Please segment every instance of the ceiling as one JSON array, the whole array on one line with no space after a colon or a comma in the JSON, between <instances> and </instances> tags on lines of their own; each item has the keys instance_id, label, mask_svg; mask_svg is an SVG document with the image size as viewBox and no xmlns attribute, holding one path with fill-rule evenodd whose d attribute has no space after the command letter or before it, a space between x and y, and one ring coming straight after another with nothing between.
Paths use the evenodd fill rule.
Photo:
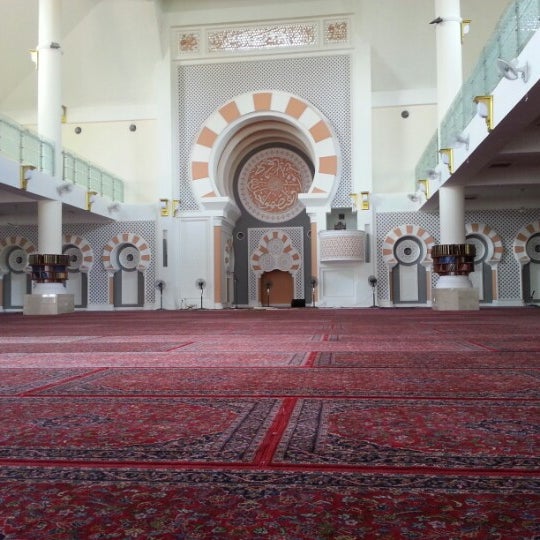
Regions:
<instances>
[{"instance_id":1,"label":"ceiling","mask_svg":"<svg viewBox=\"0 0 540 540\"><path fill-rule=\"evenodd\" d=\"M153 73L163 54L160 36L160 14L184 10L193 18L193 12L206 13L211 23L216 5L230 10L260 6L261 12L282 14L289 0L142 0L61 0L63 17L64 84L63 95L70 108L81 109L125 102L141 106L152 106L156 102L154 83L147 73ZM371 46L372 90L401 106L400 97L408 91L424 92L436 88L435 29L429 23L435 16L433 0L335 0L335 9L345 12L360 4L360 25ZM451 180L466 185L467 206L540 207L540 141L540 90L537 85L508 121L502 123L467 163ZM14 29L0 34L0 111L15 118L26 118L35 113L37 98L37 76L28 51L36 47L38 31L38 0L0 0L0 18L4 28ZM490 0L489 11L479 0L461 0L462 17L472 19L471 31L463 45L463 69L465 78L471 72L498 19L511 0ZM35 203L26 203L24 194L3 190L0 194L0 217L18 219L35 214ZM64 218L69 220L75 210L66 208ZM426 209L435 208L438 199L434 197ZM312 0L321 6L323 0Z\"/></svg>"}]
</instances>

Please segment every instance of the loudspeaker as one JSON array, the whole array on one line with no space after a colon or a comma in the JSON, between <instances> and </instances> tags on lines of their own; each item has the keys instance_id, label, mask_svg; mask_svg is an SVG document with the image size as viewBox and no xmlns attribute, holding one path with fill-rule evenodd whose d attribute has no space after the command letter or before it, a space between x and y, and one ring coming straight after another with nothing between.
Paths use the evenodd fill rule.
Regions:
<instances>
[{"instance_id":1,"label":"loudspeaker","mask_svg":"<svg viewBox=\"0 0 540 540\"><path fill-rule=\"evenodd\" d=\"M305 307L306 305L305 299L293 299L291 302L291 307Z\"/></svg>"}]
</instances>

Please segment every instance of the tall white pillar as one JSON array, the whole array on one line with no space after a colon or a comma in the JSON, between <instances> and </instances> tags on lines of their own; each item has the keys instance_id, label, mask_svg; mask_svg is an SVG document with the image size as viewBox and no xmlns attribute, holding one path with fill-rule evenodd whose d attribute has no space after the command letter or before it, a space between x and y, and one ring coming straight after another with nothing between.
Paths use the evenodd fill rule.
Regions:
<instances>
[{"instance_id":1,"label":"tall white pillar","mask_svg":"<svg viewBox=\"0 0 540 540\"><path fill-rule=\"evenodd\" d=\"M39 0L39 16L38 57L38 133L55 144L55 153L54 174L57 180L62 180L62 137L61 132L62 98L61 88L62 80L62 51L60 47L61 37L61 0Z\"/></svg>"},{"instance_id":2,"label":"tall white pillar","mask_svg":"<svg viewBox=\"0 0 540 540\"><path fill-rule=\"evenodd\" d=\"M435 0L435 17L442 19L436 25L437 73L438 118L439 126L462 85L463 78L462 71L461 29L460 0ZM456 186L446 187L442 186L439 190L440 245L458 245L463 246L465 242L465 209L464 190L463 186ZM447 309L451 310L468 309L477 309L478 300L474 298L474 291L468 275L440 275L434 295L433 303L435 309Z\"/></svg>"},{"instance_id":3,"label":"tall white pillar","mask_svg":"<svg viewBox=\"0 0 540 540\"><path fill-rule=\"evenodd\" d=\"M43 200L38 202L38 252L44 253L58 254L62 252L62 236L57 233L61 231L62 223L62 203L58 201Z\"/></svg>"},{"instance_id":4,"label":"tall white pillar","mask_svg":"<svg viewBox=\"0 0 540 540\"><path fill-rule=\"evenodd\" d=\"M67 294L64 286L66 270L62 255L62 202L53 200L38 201L38 254L29 258L32 269L32 277L35 282L32 294L25 296L24 314L35 314L45 315L74 311L73 294ZM62 142L61 131L62 99L61 88L62 78L61 67L62 53L60 44L61 40L61 0L39 0L38 73L38 134L53 143L55 148L54 163L54 175L57 180L61 180L63 175L62 164Z\"/></svg>"},{"instance_id":5,"label":"tall white pillar","mask_svg":"<svg viewBox=\"0 0 540 540\"><path fill-rule=\"evenodd\" d=\"M433 247L432 252L435 272L440 274L433 296L433 309L456 311L463 309L478 309L478 294L467 274L472 267L469 247L465 245L465 201L463 186L442 186L439 190L440 245ZM440 125L463 83L463 75L461 51L461 23L460 0L434 0L435 5L437 52L437 86L438 120Z\"/></svg>"},{"instance_id":6,"label":"tall white pillar","mask_svg":"<svg viewBox=\"0 0 540 540\"><path fill-rule=\"evenodd\" d=\"M461 28L460 0L435 0L435 15L441 18L442 22L436 24L437 78L438 123L441 124L452 102L462 85L462 71ZM463 187L441 187L439 191L440 223L440 234L441 244L461 244L465 242L464 205Z\"/></svg>"}]
</instances>

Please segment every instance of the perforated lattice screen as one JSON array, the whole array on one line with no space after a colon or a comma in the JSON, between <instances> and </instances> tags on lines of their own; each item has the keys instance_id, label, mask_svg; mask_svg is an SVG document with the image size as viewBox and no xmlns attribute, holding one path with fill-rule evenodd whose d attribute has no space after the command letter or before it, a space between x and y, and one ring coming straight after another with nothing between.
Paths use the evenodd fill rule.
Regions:
<instances>
[{"instance_id":1,"label":"perforated lattice screen","mask_svg":"<svg viewBox=\"0 0 540 540\"><path fill-rule=\"evenodd\" d=\"M155 246L156 226L154 222L144 222L135 221L122 223L118 222L104 224L67 224L63 226L63 234L70 234L79 236L85 239L91 246L94 254L94 262L88 276L88 302L95 305L108 304L108 277L101 259L104 247L114 236L124 233L133 233L141 236L148 242L152 258L149 266L145 273L145 303L152 303L155 299L155 261L156 251ZM0 228L0 239L16 234L26 238L37 246L38 242L38 230L36 226L8 226Z\"/></svg>"},{"instance_id":2,"label":"perforated lattice screen","mask_svg":"<svg viewBox=\"0 0 540 540\"><path fill-rule=\"evenodd\" d=\"M513 254L512 247L514 239L522 227L540 218L540 210L528 210L473 211L465 213L465 221L469 223L481 222L492 228L502 238L504 253L498 266L499 294L499 300L521 300L520 282L520 273L521 269ZM382 245L385 238L392 229L404 224L415 224L424 228L432 235L435 240L439 242L439 219L438 214L430 214L422 212L401 212L397 213L381 213L376 216L376 241L378 284L378 298L384 300L390 300L390 294L388 269L382 258ZM438 276L433 274L433 286L435 286Z\"/></svg>"}]
</instances>

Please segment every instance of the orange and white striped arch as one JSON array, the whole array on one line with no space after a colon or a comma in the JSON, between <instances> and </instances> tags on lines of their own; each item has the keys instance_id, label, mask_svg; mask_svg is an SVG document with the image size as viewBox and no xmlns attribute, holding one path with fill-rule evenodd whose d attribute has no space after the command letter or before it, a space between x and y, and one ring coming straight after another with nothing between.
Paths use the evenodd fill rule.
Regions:
<instances>
[{"instance_id":1,"label":"orange and white striped arch","mask_svg":"<svg viewBox=\"0 0 540 540\"><path fill-rule=\"evenodd\" d=\"M123 233L113 237L104 248L102 256L102 260L104 267L107 272L114 273L120 269L117 259L115 255L118 249L125 244L132 244L139 251L140 259L137 270L144 272L150 264L151 258L151 251L148 243L141 236L131 233Z\"/></svg>"},{"instance_id":2,"label":"orange and white striped arch","mask_svg":"<svg viewBox=\"0 0 540 540\"><path fill-rule=\"evenodd\" d=\"M301 267L301 258L299 253L292 245L291 240L287 234L280 230L269 230L261 239L257 248L250 256L250 268L259 279L263 273L277 269L288 272L293 275L296 274Z\"/></svg>"},{"instance_id":3,"label":"orange and white striped arch","mask_svg":"<svg viewBox=\"0 0 540 540\"><path fill-rule=\"evenodd\" d=\"M81 253L83 258L82 263L79 269L82 272L88 273L93 265L94 259L93 251L89 243L83 238L79 236L68 234L63 235L63 241L64 247L67 245L71 245L75 246L79 249Z\"/></svg>"},{"instance_id":4,"label":"orange and white striped arch","mask_svg":"<svg viewBox=\"0 0 540 540\"><path fill-rule=\"evenodd\" d=\"M466 236L473 234L481 236L485 239L488 246L489 254L489 260L484 261L489 264L498 264L501 260L504 249L501 237L490 227L482 223L467 223L465 226L465 230Z\"/></svg>"},{"instance_id":5,"label":"orange and white striped arch","mask_svg":"<svg viewBox=\"0 0 540 540\"><path fill-rule=\"evenodd\" d=\"M520 230L516 236L513 243L513 252L516 259L520 264L522 266L530 262L530 258L527 254L526 247L529 240L532 236L540 232L540 220L527 225Z\"/></svg>"},{"instance_id":6,"label":"orange and white striped arch","mask_svg":"<svg viewBox=\"0 0 540 540\"><path fill-rule=\"evenodd\" d=\"M28 262L28 256L34 253L37 251L34 245L30 241L23 237L15 235L5 238L0 241L0 275L9 273L9 269L6 263L6 255L14 248L18 248L25 252Z\"/></svg>"},{"instance_id":7,"label":"orange and white striped arch","mask_svg":"<svg viewBox=\"0 0 540 540\"><path fill-rule=\"evenodd\" d=\"M411 224L404 224L393 229L388 233L384 240L382 248L382 254L385 264L390 268L392 268L398 264L394 251L395 243L401 238L407 236L412 236L422 241L425 247L425 257L421 264L431 264L431 249L435 242L435 241L431 234L423 228L417 225Z\"/></svg>"},{"instance_id":8,"label":"orange and white striped arch","mask_svg":"<svg viewBox=\"0 0 540 540\"><path fill-rule=\"evenodd\" d=\"M269 90L242 94L221 106L210 116L199 131L191 153L190 169L193 191L196 197L202 202L209 199L226 195L220 192L217 184L216 173L221 151L228 139L244 126L247 122L272 118L284 121L297 129L302 135L302 140L307 142L315 169L313 181L307 193L331 196L337 187L336 182L340 163L337 139L330 124L314 106L299 97L281 91Z\"/></svg>"}]
</instances>

